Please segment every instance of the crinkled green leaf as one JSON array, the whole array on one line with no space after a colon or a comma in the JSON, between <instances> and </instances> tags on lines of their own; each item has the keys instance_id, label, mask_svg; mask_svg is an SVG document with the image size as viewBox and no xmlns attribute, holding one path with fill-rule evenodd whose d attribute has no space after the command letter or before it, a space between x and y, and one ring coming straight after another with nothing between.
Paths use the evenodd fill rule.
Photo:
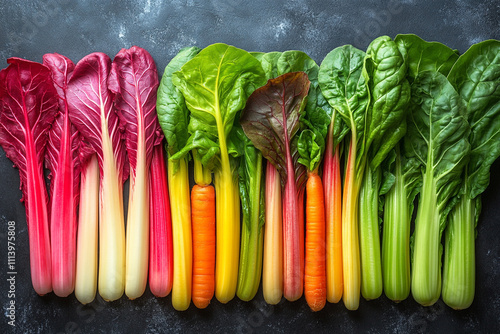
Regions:
<instances>
[{"instance_id":1,"label":"crinkled green leaf","mask_svg":"<svg viewBox=\"0 0 500 334\"><path fill-rule=\"evenodd\" d=\"M320 67L318 74L318 79L322 94L331 107L340 115L346 126L342 126L342 123L336 123L337 135L337 144L345 135L348 129L355 132L358 142L361 140L364 127L364 120L369 101L368 87L362 74L365 54L364 52L350 45L346 45L332 50L324 59ZM340 116L336 118L340 120Z\"/></svg>"},{"instance_id":2,"label":"crinkled green leaf","mask_svg":"<svg viewBox=\"0 0 500 334\"><path fill-rule=\"evenodd\" d=\"M365 120L366 124L364 132L364 152L367 156L370 167L375 170L404 135L406 131L406 117L407 107L410 97L410 87L406 77L406 64L395 42L389 36L382 36L372 41L367 50L363 74L368 85L369 91L371 97Z\"/></svg>"},{"instance_id":3,"label":"crinkled green leaf","mask_svg":"<svg viewBox=\"0 0 500 334\"><path fill-rule=\"evenodd\" d=\"M473 45L469 50L459 57L448 76L450 82L466 102L466 111L471 130L469 141L471 145L470 160L467 167L467 183L468 195L473 200L488 187L490 177L489 173L491 165L500 155L500 42L495 40L488 40Z\"/></svg>"},{"instance_id":4,"label":"crinkled green leaf","mask_svg":"<svg viewBox=\"0 0 500 334\"><path fill-rule=\"evenodd\" d=\"M426 173L432 173L436 186L437 205L440 211L442 229L444 227L447 214L454 203L453 198L458 193L461 182L461 174L468 160L468 155L470 148L468 137L470 130L465 114L465 103L444 75L438 72L425 71L420 73L412 85L411 108L408 127L408 132L404 140L405 155L410 159L415 159Z\"/></svg>"},{"instance_id":5,"label":"crinkled green leaf","mask_svg":"<svg viewBox=\"0 0 500 334\"><path fill-rule=\"evenodd\" d=\"M428 42L413 34L401 34L396 36L395 41L408 66L408 80L412 83L420 72L426 71L439 72L446 76L449 72L455 62L458 58L458 53L445 45L438 42Z\"/></svg>"},{"instance_id":6,"label":"crinkled green leaf","mask_svg":"<svg viewBox=\"0 0 500 334\"><path fill-rule=\"evenodd\" d=\"M233 125L236 113L244 108L247 99L254 90L265 83L265 76L260 63L257 59L247 52L238 48L219 43L211 45L201 51L178 71L173 73L172 80L175 86L182 92L191 115L189 130L192 134L199 133L204 134L211 139L216 138L221 150L227 150L226 141ZM190 147L196 148L203 161L208 162L215 165L214 156L204 157L198 147ZM214 151L208 150L206 154L210 154Z\"/></svg>"},{"instance_id":7,"label":"crinkled green leaf","mask_svg":"<svg viewBox=\"0 0 500 334\"><path fill-rule=\"evenodd\" d=\"M326 136L328 132L328 126L330 122L329 116L326 113L322 108L317 108L313 114L305 112L305 115L301 115L301 120L302 124L305 128L301 133L297 142L299 157L298 162L304 165L309 171L313 171L317 169L322 160L322 159L326 144Z\"/></svg>"},{"instance_id":8,"label":"crinkled green leaf","mask_svg":"<svg viewBox=\"0 0 500 334\"><path fill-rule=\"evenodd\" d=\"M324 147L324 141L319 143L317 142L322 140L312 131L308 129L306 129L301 132L298 142L298 148L299 156L298 162L304 165L309 171L313 171L319 164L321 161L322 152Z\"/></svg>"},{"instance_id":9,"label":"crinkled green leaf","mask_svg":"<svg viewBox=\"0 0 500 334\"><path fill-rule=\"evenodd\" d=\"M250 53L259 60L265 73L267 80L272 79L280 75L277 67L278 60L282 54L281 52L271 52L267 53L255 52Z\"/></svg>"},{"instance_id":10,"label":"crinkled green leaf","mask_svg":"<svg viewBox=\"0 0 500 334\"><path fill-rule=\"evenodd\" d=\"M166 67L158 89L156 108L159 121L167 141L167 148L169 155L173 155L183 148L187 143L189 136L188 130L189 114L186 106L184 97L180 91L176 88L172 82L172 74L180 69L184 64L195 56L201 49L196 47L189 47L181 50L169 63Z\"/></svg>"},{"instance_id":11,"label":"crinkled green leaf","mask_svg":"<svg viewBox=\"0 0 500 334\"><path fill-rule=\"evenodd\" d=\"M395 181L395 176L392 172L395 167L396 159L397 157L396 148L391 150L385 160L381 166L382 172L382 182L380 190L380 195L385 195L392 187Z\"/></svg>"},{"instance_id":12,"label":"crinkled green leaf","mask_svg":"<svg viewBox=\"0 0 500 334\"><path fill-rule=\"evenodd\" d=\"M176 153L169 158L175 161L181 159L187 155L188 155L191 150L196 149L197 151L197 155L200 159L201 163L209 170L213 170L216 166L216 158L220 152L219 146L215 138L209 134L205 132L201 131L195 131L188 139L184 147Z\"/></svg>"}]
</instances>

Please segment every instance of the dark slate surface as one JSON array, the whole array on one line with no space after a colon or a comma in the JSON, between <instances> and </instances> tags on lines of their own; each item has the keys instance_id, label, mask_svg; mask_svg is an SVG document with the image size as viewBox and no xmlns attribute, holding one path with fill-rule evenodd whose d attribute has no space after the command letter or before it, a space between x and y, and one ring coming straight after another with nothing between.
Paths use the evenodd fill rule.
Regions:
<instances>
[{"instance_id":1,"label":"dark slate surface","mask_svg":"<svg viewBox=\"0 0 500 334\"><path fill-rule=\"evenodd\" d=\"M157 62L159 73L180 48L194 44L203 47L215 42L225 42L248 50L263 51L297 49L305 51L319 63L332 48L349 43L364 50L372 39L382 34L415 33L427 40L437 40L463 52L472 44L490 38L500 39L500 6L497 0L476 1L472 0L438 1L404 0L400 2L372 1L215 1L177 0L163 3L159 0L102 2L61 0L19 1L0 0L0 60L5 64L7 57L16 56L41 62L43 53L56 52L66 55L76 62L91 51L103 51L112 57L122 48L136 44L149 50ZM172 309L170 298L156 299L148 292L138 300L130 301L125 298L108 304L99 299L85 308L72 296L63 299L50 295L41 298L34 293L30 282L27 231L24 208L20 201L18 173L0 148L0 302L3 312L0 322L0 334L14 331L7 323L6 310L8 305L7 262L7 221L14 221L16 228L16 278L15 283L16 333L108 333L131 332L135 333L188 332L208 331L213 332L340 332L401 333L500 332L500 239L500 162L492 167L491 185L484 195L483 211L479 222L477 244L477 278L476 299L468 310L457 312L450 309L441 301L428 308L421 307L410 298L398 305L383 297L370 303L362 300L358 312L347 312L342 304L328 305L318 314L311 313L303 299L295 303L283 302L276 306L265 305L260 291L253 302L245 303L236 299L224 306L215 300L207 310L198 310L191 306L188 311L180 313Z\"/></svg>"}]
</instances>

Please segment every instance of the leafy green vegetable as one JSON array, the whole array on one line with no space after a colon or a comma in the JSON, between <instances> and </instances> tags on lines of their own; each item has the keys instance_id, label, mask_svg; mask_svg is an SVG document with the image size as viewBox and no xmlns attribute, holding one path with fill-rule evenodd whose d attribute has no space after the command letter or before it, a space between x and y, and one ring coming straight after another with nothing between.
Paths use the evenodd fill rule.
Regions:
<instances>
[{"instance_id":1,"label":"leafy green vegetable","mask_svg":"<svg viewBox=\"0 0 500 334\"><path fill-rule=\"evenodd\" d=\"M182 92L191 115L188 129L192 138L198 138L197 142L190 139L187 146L171 158L179 159L191 149L197 149L197 153L205 164L214 167L215 172L217 232L216 265L216 298L224 303L232 299L236 291L238 264L239 234L239 203L236 168L230 158L227 143L237 112L244 108L248 97L256 88L265 84L265 74L259 61L246 51L223 44L214 44L204 49L196 56L184 65L181 70L173 73L172 82ZM201 143L210 145L201 146Z\"/></svg>"},{"instance_id":2,"label":"leafy green vegetable","mask_svg":"<svg viewBox=\"0 0 500 334\"><path fill-rule=\"evenodd\" d=\"M239 191L242 208L242 215L243 219L241 236L240 259L237 288L237 294L240 299L247 301L253 299L257 292L260 283L260 279L262 271L262 263L265 214L264 181L263 183L263 162L262 155L259 150L255 147L245 134L238 122L235 122L230 136L231 142L235 147L235 154L240 156L238 169L239 187Z\"/></svg>"},{"instance_id":3,"label":"leafy green vegetable","mask_svg":"<svg viewBox=\"0 0 500 334\"><path fill-rule=\"evenodd\" d=\"M374 40L367 49L363 74L367 83L370 96L370 101L365 118L364 143L360 156L367 161L360 190L359 216L361 267L361 291L364 298L368 300L378 298L382 292L382 277L379 229L379 206L382 181L382 174L380 165L406 132L406 115L407 107L410 97L410 87L406 77L406 64L395 42L387 36L383 36Z\"/></svg>"},{"instance_id":4,"label":"leafy green vegetable","mask_svg":"<svg viewBox=\"0 0 500 334\"><path fill-rule=\"evenodd\" d=\"M445 250L442 293L445 303L455 309L461 309L468 308L473 301L475 288L475 228L477 224L480 210L480 194L485 190L489 183L489 173L491 165L500 155L500 41L489 40L474 45L458 59L448 75L448 79L465 101L466 105L466 116L471 128L469 139L471 147L470 158L462 177L462 195L458 204L451 212L445 235Z\"/></svg>"},{"instance_id":5,"label":"leafy green vegetable","mask_svg":"<svg viewBox=\"0 0 500 334\"><path fill-rule=\"evenodd\" d=\"M393 161L384 163L384 182L389 186L394 184L387 193L381 190L380 194L385 194L384 199L385 203L383 225L382 258L382 265L385 295L392 300L399 301L406 299L410 291L410 225L413 212L413 202L416 195L420 190L422 182L422 177L419 164L415 157L408 158L403 145L397 144ZM427 42L414 35L397 35L395 41L408 66L407 77L409 81L413 82L420 72L427 71L440 72L446 76L458 57L457 53L439 42Z\"/></svg>"},{"instance_id":6,"label":"leafy green vegetable","mask_svg":"<svg viewBox=\"0 0 500 334\"><path fill-rule=\"evenodd\" d=\"M392 185L388 191L381 189L380 194L384 196L382 250L382 267L384 291L387 297L392 300L398 302L407 298L410 292L410 227L414 208L413 203L415 198L421 187L422 179L419 165L415 158L407 159L404 150L401 142L396 145L392 161L388 158L384 164L384 179L393 179L384 183Z\"/></svg>"},{"instance_id":7,"label":"leafy green vegetable","mask_svg":"<svg viewBox=\"0 0 500 334\"><path fill-rule=\"evenodd\" d=\"M284 73L279 73L277 65L278 64L278 60L282 54L281 52L272 52L266 53L254 52L250 53L259 60L265 73L267 80L272 79Z\"/></svg>"},{"instance_id":8,"label":"leafy green vegetable","mask_svg":"<svg viewBox=\"0 0 500 334\"><path fill-rule=\"evenodd\" d=\"M455 62L458 58L458 53L443 44L436 42L428 42L413 34L401 34L396 36L395 41L398 46L400 51L404 57L405 61L408 65L408 80L412 83L421 71L439 72L446 76L449 72Z\"/></svg>"},{"instance_id":9,"label":"leafy green vegetable","mask_svg":"<svg viewBox=\"0 0 500 334\"><path fill-rule=\"evenodd\" d=\"M296 72L302 71L306 73L310 82L308 97L306 106L300 117L301 133L298 139L294 142L297 146L299 156L298 161L312 171L318 168L322 158L326 144L325 139L328 130L328 126L332 112L331 108L321 93L319 86L318 77L319 67L314 60L305 53L301 51L290 50L285 52L255 53L253 54L261 63L268 79L274 78L285 73Z\"/></svg>"},{"instance_id":10,"label":"leafy green vegetable","mask_svg":"<svg viewBox=\"0 0 500 334\"><path fill-rule=\"evenodd\" d=\"M181 158L175 160L171 157L178 153L187 143L189 136L188 128L189 114L184 97L179 89L172 83L173 73L181 69L183 65L199 53L200 49L195 47L181 49L166 67L158 89L157 98L157 111L160 124L167 140L168 162L168 186L170 194L172 229L172 247L174 256L173 267L172 304L176 310L184 310L188 308L191 301L192 264L191 207L188 168L189 155L185 155Z\"/></svg>"},{"instance_id":11,"label":"leafy green vegetable","mask_svg":"<svg viewBox=\"0 0 500 334\"><path fill-rule=\"evenodd\" d=\"M292 301L298 299L302 295L303 285L304 242L303 237L302 203L305 173L305 169L303 165L296 163L295 153L297 149L293 141L299 130L299 122L300 114L304 107L310 83L305 72L291 72L270 80L265 86L258 89L251 95L243 112L240 121L245 133L266 159L272 163L279 172L284 189L283 202L283 250L284 274L284 294L285 298Z\"/></svg>"},{"instance_id":12,"label":"leafy green vegetable","mask_svg":"<svg viewBox=\"0 0 500 334\"><path fill-rule=\"evenodd\" d=\"M359 307L360 283L360 268L357 211L360 179L363 174L358 162L357 155L358 147L362 145L366 111L369 103L369 96L368 89L363 72L365 53L349 45L333 49L326 57L321 64L318 76L318 80L323 95L334 110L339 113L341 117L351 132L344 185L344 194L342 206L342 227L343 281L343 300L347 309L354 310Z\"/></svg>"},{"instance_id":13,"label":"leafy green vegetable","mask_svg":"<svg viewBox=\"0 0 500 334\"><path fill-rule=\"evenodd\" d=\"M470 146L467 140L470 130L465 114L466 107L464 102L445 76L438 72L423 71L419 74L412 85L411 112L408 127L408 133L404 140L405 150L409 158L415 158L419 163L423 171L423 184L420 194L415 225L414 247L412 260L413 264L411 288L414 299L422 305L431 305L436 302L440 295L441 285L441 236L446 224L448 214L455 203L460 188L462 171L467 163Z\"/></svg>"},{"instance_id":14,"label":"leafy green vegetable","mask_svg":"<svg viewBox=\"0 0 500 334\"><path fill-rule=\"evenodd\" d=\"M182 149L187 143L189 136L188 129L189 117L189 113L186 106L184 97L180 91L176 89L172 81L173 73L181 69L184 64L198 54L201 49L197 47L188 47L180 50L178 54L174 57L165 69L158 91L157 106L157 112L159 121L167 140L167 150L170 157Z\"/></svg>"}]
</instances>

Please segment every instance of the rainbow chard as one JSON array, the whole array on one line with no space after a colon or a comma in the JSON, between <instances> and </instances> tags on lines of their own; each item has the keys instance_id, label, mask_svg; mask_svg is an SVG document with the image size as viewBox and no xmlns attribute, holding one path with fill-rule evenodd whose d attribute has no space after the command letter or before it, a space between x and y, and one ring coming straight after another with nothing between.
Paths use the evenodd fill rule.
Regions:
<instances>
[{"instance_id":1,"label":"rainbow chard","mask_svg":"<svg viewBox=\"0 0 500 334\"><path fill-rule=\"evenodd\" d=\"M324 59L319 77L322 92L332 107L337 110L350 129L351 135L346 171L342 212L342 241L344 284L344 303L349 310L358 309L360 289L366 299L376 299L382 292L382 281L379 236L379 215L378 208L381 183L380 165L406 131L405 108L409 98L409 85L405 77L406 69L403 58L395 43L387 35L376 39L369 45L366 54L348 45L334 50Z\"/></svg>"},{"instance_id":2,"label":"rainbow chard","mask_svg":"<svg viewBox=\"0 0 500 334\"><path fill-rule=\"evenodd\" d=\"M475 283L475 230L480 212L481 194L488 187L490 167L500 154L500 41L489 40L474 45L458 59L448 75L448 79L460 95L466 102L466 116L471 128L469 140L471 146L470 159L464 171L461 191L462 195L457 206L452 210L445 233L444 261L442 295L443 301L449 306L455 309L464 309L469 307L474 299Z\"/></svg>"},{"instance_id":3,"label":"rainbow chard","mask_svg":"<svg viewBox=\"0 0 500 334\"><path fill-rule=\"evenodd\" d=\"M415 158L408 158L403 145L399 142L395 149L394 160L386 164L384 171L384 179L389 178L393 179L394 184L384 196L384 209L382 251L382 267L384 291L387 297L392 300L398 302L407 298L410 292L410 235L411 219L414 210L413 203L416 195L421 189L422 177L418 162ZM446 76L458 57L454 51L441 43L433 42L427 42L414 35L397 35L395 41L408 66L407 77L410 85L421 71L438 71Z\"/></svg>"},{"instance_id":4,"label":"rainbow chard","mask_svg":"<svg viewBox=\"0 0 500 334\"><path fill-rule=\"evenodd\" d=\"M257 53L253 54L261 63L267 78L270 79L286 73L301 71L306 73L310 82L308 93L308 98L304 109L304 113L300 120L301 127L307 128L304 132L304 136L297 142L299 155L295 156L307 167L312 167L313 163L317 173L324 149L324 140L327 130L328 116L326 115L331 113L331 109L319 90L318 75L319 66L307 54L301 51L292 50L283 52ZM285 298L292 300L299 298L303 290L290 289L290 275L287 275L285 281L286 289ZM264 292L268 299L274 303L278 303L276 293L265 288ZM279 280L265 279L265 286L270 284L274 286L274 291L278 285ZM276 247L280 243L274 242L274 249L270 248L268 254L277 254ZM273 267L271 275L277 278L281 277L282 273L276 273L277 269ZM299 216L303 217L302 206L299 202ZM299 242L302 248L303 238L300 238ZM299 268L303 268L305 263L301 262ZM270 220L270 226L276 223L272 220ZM277 197L268 193L268 197ZM268 259L272 261L272 257L267 257L265 261ZM275 189L274 187L270 187L269 190ZM270 235L276 236L277 232ZM288 246L294 244L288 242ZM272 230L273 226L268 227ZM274 217L271 214L269 218ZM319 142L319 146L315 145ZM301 272L300 276L304 276Z\"/></svg>"},{"instance_id":5,"label":"rainbow chard","mask_svg":"<svg viewBox=\"0 0 500 334\"><path fill-rule=\"evenodd\" d=\"M364 298L368 300L378 298L382 293L382 279L381 252L379 232L379 210L380 194L386 191L388 185L382 186L382 171L381 164L389 153L406 133L406 121L407 107L410 97L410 87L406 77L407 67L396 43L390 37L384 36L374 40L367 49L363 74L369 90L370 100L365 118L364 141L364 150L360 156L364 166L364 174L360 189L359 216L360 244L361 274L361 292Z\"/></svg>"},{"instance_id":6,"label":"rainbow chard","mask_svg":"<svg viewBox=\"0 0 500 334\"><path fill-rule=\"evenodd\" d=\"M87 144L82 142L80 146L80 166L81 166L78 226L75 292L76 298L83 304L91 303L95 297L97 285L98 228L99 188L99 168L97 156L91 147Z\"/></svg>"},{"instance_id":7,"label":"rainbow chard","mask_svg":"<svg viewBox=\"0 0 500 334\"><path fill-rule=\"evenodd\" d=\"M280 174L282 186L284 187L283 198L283 235L284 295L289 301L297 300L302 295L303 287L304 253L303 197L306 175L304 165L298 163L299 156L297 146L298 137L295 137L299 129L299 116L305 105L310 83L305 72L291 72L270 80L266 85L256 90L249 98L240 120L243 129L256 148L260 150L265 158L272 163Z\"/></svg>"},{"instance_id":8,"label":"rainbow chard","mask_svg":"<svg viewBox=\"0 0 500 334\"><path fill-rule=\"evenodd\" d=\"M115 95L115 105L120 121L120 125L124 130L124 140L130 166L130 183L126 238L125 293L131 299L138 298L144 293L147 281L148 271L149 223L149 171L152 158L153 146L160 143L162 138L157 134L160 130L155 108L156 104L156 93L159 82L155 63L150 54L144 49L134 46L129 49L122 49L114 58L111 71L108 80L108 87Z\"/></svg>"},{"instance_id":9,"label":"rainbow chard","mask_svg":"<svg viewBox=\"0 0 500 334\"><path fill-rule=\"evenodd\" d=\"M262 155L246 136L238 122L235 122L230 137L235 144L236 154L240 156L238 172L239 186L239 191L242 208L242 216L240 256L237 289L237 296L244 301L249 301L254 298L260 284L262 269L262 261L265 214L264 189L263 177L263 162Z\"/></svg>"},{"instance_id":10,"label":"rainbow chard","mask_svg":"<svg viewBox=\"0 0 500 334\"><path fill-rule=\"evenodd\" d=\"M151 164L149 181L150 211L150 231L149 254L149 286L152 293L158 297L164 297L168 295L172 289L173 277L172 227L170 201L168 190L167 172L163 142L154 146Z\"/></svg>"},{"instance_id":11,"label":"rainbow chard","mask_svg":"<svg viewBox=\"0 0 500 334\"><path fill-rule=\"evenodd\" d=\"M186 146L170 159L180 159L192 149L196 149L204 166L214 171L214 181L217 199L216 204L216 255L215 290L216 297L220 302L225 303L232 299L236 293L239 255L240 211L237 173L234 159L230 156L228 148L228 138L237 112L244 108L247 98L256 88L264 84L264 74L260 63L246 51L223 44L215 44L207 47L182 66L181 70L173 73L172 80L184 97L191 116L189 127L191 135Z\"/></svg>"},{"instance_id":12,"label":"rainbow chard","mask_svg":"<svg viewBox=\"0 0 500 334\"><path fill-rule=\"evenodd\" d=\"M188 171L188 161L191 156L187 155L176 161L168 159L168 182L171 204L172 239L170 246L173 252L172 303L174 309L181 311L189 307L192 294L192 233L189 176ZM185 63L193 58L201 50L196 47L188 47L181 50L167 65L164 72L158 89L157 104L158 118L167 142L167 148L168 158L177 153L186 145L189 137L188 129L189 113L183 95L174 85L172 81L172 75L182 67Z\"/></svg>"},{"instance_id":13,"label":"rainbow chard","mask_svg":"<svg viewBox=\"0 0 500 334\"><path fill-rule=\"evenodd\" d=\"M52 291L51 268L51 257L47 205L47 196L43 171L43 162L48 136L48 130L56 117L58 105L57 93L52 82L50 70L45 65L17 58L10 58L8 67L0 72L0 137L0 144L3 148L8 158L12 160L20 172L20 186L25 204L30 246L30 263L32 283L35 291L41 296Z\"/></svg>"},{"instance_id":14,"label":"rainbow chard","mask_svg":"<svg viewBox=\"0 0 500 334\"><path fill-rule=\"evenodd\" d=\"M348 134L349 130L337 111L334 108L331 112L331 116L326 137L325 149L323 167L323 176L325 207L326 237L326 276L327 300L332 303L336 303L340 301L343 293L343 275L342 252L342 179L341 171L342 139ZM321 66L319 70L321 73L327 65L326 62L322 70Z\"/></svg>"},{"instance_id":15,"label":"rainbow chard","mask_svg":"<svg viewBox=\"0 0 500 334\"><path fill-rule=\"evenodd\" d=\"M441 260L442 252L441 237L447 221L448 214L456 202L460 189L462 172L467 164L470 147L468 140L470 130L465 113L466 107L463 100L443 74L431 71L420 72L412 84L410 111L410 116L408 120L408 132L404 139L404 147L407 157L418 161L419 167L423 173L422 187L420 191L416 218L412 256L411 291L414 299L419 303L425 306L433 305L438 299L441 291Z\"/></svg>"},{"instance_id":16,"label":"rainbow chard","mask_svg":"<svg viewBox=\"0 0 500 334\"><path fill-rule=\"evenodd\" d=\"M74 70L68 86L67 97L71 121L83 137L97 154L100 172L99 215L99 273L98 282L99 292L103 299L109 301L118 299L123 295L125 280L125 235L123 205L123 183L128 175L128 166L126 162L126 152L123 145L122 134L119 129L119 120L113 105L114 94L108 89L108 78L111 68L111 59L103 53L92 53L79 61Z\"/></svg>"},{"instance_id":17,"label":"rainbow chard","mask_svg":"<svg viewBox=\"0 0 500 334\"><path fill-rule=\"evenodd\" d=\"M266 162L265 183L265 225L263 257L262 284L263 294L264 298L268 304L278 304L282 298L283 292L283 260L282 209L281 184L279 175L275 167L268 161ZM277 69L277 61L282 53L278 52L263 53L255 52L251 54L261 63L267 79L272 79L278 76Z\"/></svg>"},{"instance_id":18,"label":"rainbow chard","mask_svg":"<svg viewBox=\"0 0 500 334\"><path fill-rule=\"evenodd\" d=\"M43 62L51 71L52 77L59 99L59 108L61 112L56 118L50 130L46 156L46 164L51 174L50 195L50 224L53 292L58 296L65 297L72 293L75 286L76 264L76 249L77 211L79 199L80 175L79 145L80 139L77 130L70 122L66 94L68 83L75 66L71 60L61 55L55 53L43 55Z\"/></svg>"},{"instance_id":19,"label":"rainbow chard","mask_svg":"<svg viewBox=\"0 0 500 334\"><path fill-rule=\"evenodd\" d=\"M368 88L364 76L362 75L365 53L349 45L346 45L333 50L326 56L321 65L318 77L319 83L322 93L334 110L338 113L350 130L350 136L343 192L342 213L342 238L343 300L347 309L354 310L359 307L360 285L360 269L358 223L358 199L363 170L362 161L358 157L363 141L364 120L369 100Z\"/></svg>"}]
</instances>

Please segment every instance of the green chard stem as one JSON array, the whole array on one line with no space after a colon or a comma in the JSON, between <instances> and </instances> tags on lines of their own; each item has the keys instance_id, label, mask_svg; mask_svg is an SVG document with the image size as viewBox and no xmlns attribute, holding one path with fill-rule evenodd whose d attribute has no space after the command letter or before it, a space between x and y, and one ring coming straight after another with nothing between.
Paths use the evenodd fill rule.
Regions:
<instances>
[{"instance_id":1,"label":"green chard stem","mask_svg":"<svg viewBox=\"0 0 500 334\"><path fill-rule=\"evenodd\" d=\"M409 244L411 216L409 210L409 206L405 186L405 181L402 171L401 160L398 153L395 163L395 182L393 186L385 196L382 248L382 260L383 284L385 293L388 298L396 302L400 302L408 297L410 290L410 251Z\"/></svg>"},{"instance_id":2,"label":"green chard stem","mask_svg":"<svg viewBox=\"0 0 500 334\"><path fill-rule=\"evenodd\" d=\"M382 274L380 252L379 219L379 192L381 172L380 168L376 168L374 172L371 167L367 165L361 186L359 202L359 229L361 269L361 293L366 300L370 300L378 298L382 293Z\"/></svg>"},{"instance_id":3,"label":"green chard stem","mask_svg":"<svg viewBox=\"0 0 500 334\"><path fill-rule=\"evenodd\" d=\"M256 295L260 282L261 272L262 274L263 233L264 229L261 223L261 202L263 199L262 176L262 155L260 152L256 154L257 157L255 174L249 174L250 181L249 194L249 203L247 204L250 208L249 215L243 215L241 241L240 260L237 289L237 295L241 300L250 301Z\"/></svg>"},{"instance_id":4,"label":"green chard stem","mask_svg":"<svg viewBox=\"0 0 500 334\"><path fill-rule=\"evenodd\" d=\"M442 297L444 302L453 309L467 309L472 303L474 298L475 288L475 229L476 205L477 199L472 199L468 196L462 196L459 202L451 212L450 217L445 233L445 252L443 274L443 282Z\"/></svg>"},{"instance_id":5,"label":"green chard stem","mask_svg":"<svg viewBox=\"0 0 500 334\"><path fill-rule=\"evenodd\" d=\"M412 278L411 287L413 298L419 303L424 306L428 306L432 305L439 299L441 287L441 256L440 209L437 203L437 192L436 181L434 177L432 168L428 168L423 177L423 185L418 206L415 227ZM432 161L429 161L428 166L432 166Z\"/></svg>"}]
</instances>

